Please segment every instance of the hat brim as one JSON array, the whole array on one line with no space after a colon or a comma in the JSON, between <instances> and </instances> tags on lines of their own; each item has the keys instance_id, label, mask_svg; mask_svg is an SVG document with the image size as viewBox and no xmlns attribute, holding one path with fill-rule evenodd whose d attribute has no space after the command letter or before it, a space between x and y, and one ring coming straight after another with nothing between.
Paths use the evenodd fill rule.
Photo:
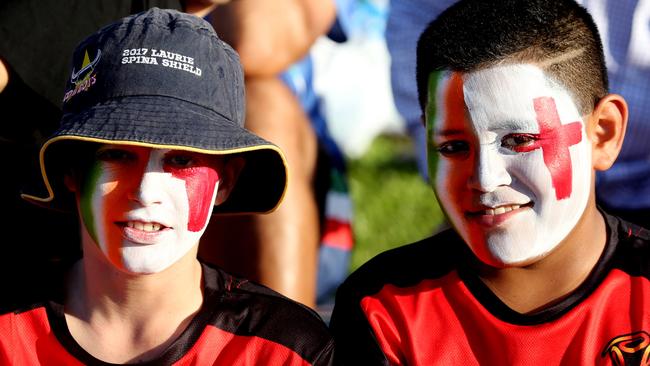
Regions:
<instances>
[{"instance_id":1,"label":"hat brim","mask_svg":"<svg viewBox=\"0 0 650 366\"><path fill-rule=\"evenodd\" d=\"M28 201L46 207L59 210L69 210L71 206L70 198L63 184L63 177L66 167L70 167L69 154L71 144L88 143L133 145L155 148L184 150L214 155L237 155L245 158L245 164L229 197L225 202L215 207L214 213L267 213L273 211L280 203L286 190L288 170L285 157L277 146L251 133L226 117L213 112L203 107L174 98L155 96L131 96L109 100L77 113L64 115L59 129L45 142L40 151L40 164L42 184L26 189L22 197Z\"/></svg>"}]
</instances>

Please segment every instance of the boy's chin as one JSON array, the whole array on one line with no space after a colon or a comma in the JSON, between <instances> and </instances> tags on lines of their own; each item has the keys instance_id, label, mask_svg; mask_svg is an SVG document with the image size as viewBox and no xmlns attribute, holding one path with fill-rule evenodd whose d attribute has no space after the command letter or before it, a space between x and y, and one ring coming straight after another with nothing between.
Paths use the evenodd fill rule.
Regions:
<instances>
[{"instance_id":1,"label":"boy's chin","mask_svg":"<svg viewBox=\"0 0 650 366\"><path fill-rule=\"evenodd\" d=\"M502 269L520 267L526 267L534 264L542 260L552 252L558 245L549 246L544 248L525 248L517 247L523 243L516 243L512 246L502 243L494 244L482 243L477 246L472 246L472 250L480 262L491 267Z\"/></svg>"},{"instance_id":2,"label":"boy's chin","mask_svg":"<svg viewBox=\"0 0 650 366\"><path fill-rule=\"evenodd\" d=\"M148 261L131 261L125 260L123 264L116 267L121 271L127 274L132 275L150 275L162 272L166 269L170 267L174 262L170 263L165 262L165 263L158 262L156 263L151 263Z\"/></svg>"},{"instance_id":3,"label":"boy's chin","mask_svg":"<svg viewBox=\"0 0 650 366\"><path fill-rule=\"evenodd\" d=\"M484 262L486 264L492 267L500 269L515 268L521 268L533 265L544 258L546 255L537 255L539 256L528 257L530 258L508 259L504 259L496 258L492 259L492 263L488 263Z\"/></svg>"}]
</instances>

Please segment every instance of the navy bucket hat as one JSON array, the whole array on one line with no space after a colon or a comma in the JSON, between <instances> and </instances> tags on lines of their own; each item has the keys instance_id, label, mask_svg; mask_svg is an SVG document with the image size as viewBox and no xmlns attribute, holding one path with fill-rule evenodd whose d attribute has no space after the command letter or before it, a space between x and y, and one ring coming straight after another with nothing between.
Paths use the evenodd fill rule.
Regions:
<instances>
[{"instance_id":1,"label":"navy bucket hat","mask_svg":"<svg viewBox=\"0 0 650 366\"><path fill-rule=\"evenodd\" d=\"M197 17L176 11L154 8L145 12L130 16L103 28L80 43L74 51L71 72L63 101L63 115L59 129L45 142L40 151L40 165L43 185L21 196L28 201L54 209L68 210L74 207L69 193L63 184L63 174L71 165L71 159L77 159L87 143L123 144L157 148L184 150L215 155L235 155L245 158L245 165L228 200L215 208L214 213L263 213L273 211L281 201L286 189L287 175L286 160L278 147L243 128L245 115L244 81L238 54L228 45L219 39L209 23Z\"/></svg>"}]
</instances>

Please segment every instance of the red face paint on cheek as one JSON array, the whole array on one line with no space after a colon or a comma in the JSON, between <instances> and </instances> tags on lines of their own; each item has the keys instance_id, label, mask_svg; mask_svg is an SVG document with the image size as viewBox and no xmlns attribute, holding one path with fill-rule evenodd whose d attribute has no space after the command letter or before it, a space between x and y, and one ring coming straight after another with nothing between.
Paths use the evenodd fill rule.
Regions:
<instances>
[{"instance_id":1,"label":"red face paint on cheek","mask_svg":"<svg viewBox=\"0 0 650 366\"><path fill-rule=\"evenodd\" d=\"M173 177L184 180L188 197L189 211L189 215L188 230L194 232L200 231L206 225L212 204L212 200L216 183L220 180L217 172L214 167L207 165L200 165L189 168L181 169L167 167L163 168L166 172L171 173Z\"/></svg>"},{"instance_id":2,"label":"red face paint on cheek","mask_svg":"<svg viewBox=\"0 0 650 366\"><path fill-rule=\"evenodd\" d=\"M559 200L570 197L572 190L572 164L569 149L570 146L575 145L582 141L582 123L578 121L569 123L563 125L560 120L555 101L552 97L540 97L533 100L540 132L538 136L538 140L528 146L517 148L514 151L521 152L526 152L542 148L544 162L551 175L552 183L556 193L556 198Z\"/></svg>"}]
</instances>

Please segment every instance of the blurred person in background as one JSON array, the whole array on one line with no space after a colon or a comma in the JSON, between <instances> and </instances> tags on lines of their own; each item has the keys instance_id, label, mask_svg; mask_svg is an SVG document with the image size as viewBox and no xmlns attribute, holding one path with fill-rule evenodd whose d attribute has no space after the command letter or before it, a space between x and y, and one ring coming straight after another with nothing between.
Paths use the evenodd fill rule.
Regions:
<instances>
[{"instance_id":1,"label":"blurred person in background","mask_svg":"<svg viewBox=\"0 0 650 366\"><path fill-rule=\"evenodd\" d=\"M239 0L216 8L208 17L218 34L239 52L245 73L247 97L247 128L281 147L286 154L290 169L288 188L283 204L274 212L268 215L241 215L222 218L208 227L200 252L202 258L260 282L291 298L313 307L318 299L327 300L346 275L352 242L350 201L345 180L345 163L340 151L329 135L326 122L321 114L319 101L312 88L312 62L308 51L316 39L329 31L330 38L343 40L339 24L335 21L337 9L333 1L313 0Z\"/></svg>"},{"instance_id":2,"label":"blurred person in background","mask_svg":"<svg viewBox=\"0 0 650 366\"><path fill-rule=\"evenodd\" d=\"M596 186L599 203L609 212L645 227L650 227L650 146L648 142L650 135L650 0L582 0L582 4L589 10L600 30L607 64L610 87L612 92L621 94L625 97L629 107L629 118L625 142L618 158L612 168L597 175Z\"/></svg>"},{"instance_id":3,"label":"blurred person in background","mask_svg":"<svg viewBox=\"0 0 650 366\"><path fill-rule=\"evenodd\" d=\"M428 180L428 170L426 158L426 133L420 108L417 99L417 88L415 83L416 55L416 46L418 38L427 25L443 11L458 0L391 0L386 28L385 36L391 62L390 70L391 84L394 101L399 113L403 117L407 132L413 141L418 170L423 179Z\"/></svg>"},{"instance_id":4,"label":"blurred person in background","mask_svg":"<svg viewBox=\"0 0 650 366\"><path fill-rule=\"evenodd\" d=\"M597 173L596 187L598 203L612 213L645 227L650 227L650 146L647 142L650 137L650 49L650 0L580 0L581 4L586 7L599 27L605 54L611 92L623 95L629 104L628 132L620 155L611 169ZM391 81L396 105L406 122L407 129L414 142L419 171L424 178L428 179L426 160L426 142L425 131L417 101L417 90L414 82L415 68L415 46L418 36L428 23L457 0L416 0L410 1L392 0L386 32L387 43L391 57Z\"/></svg>"}]
</instances>

